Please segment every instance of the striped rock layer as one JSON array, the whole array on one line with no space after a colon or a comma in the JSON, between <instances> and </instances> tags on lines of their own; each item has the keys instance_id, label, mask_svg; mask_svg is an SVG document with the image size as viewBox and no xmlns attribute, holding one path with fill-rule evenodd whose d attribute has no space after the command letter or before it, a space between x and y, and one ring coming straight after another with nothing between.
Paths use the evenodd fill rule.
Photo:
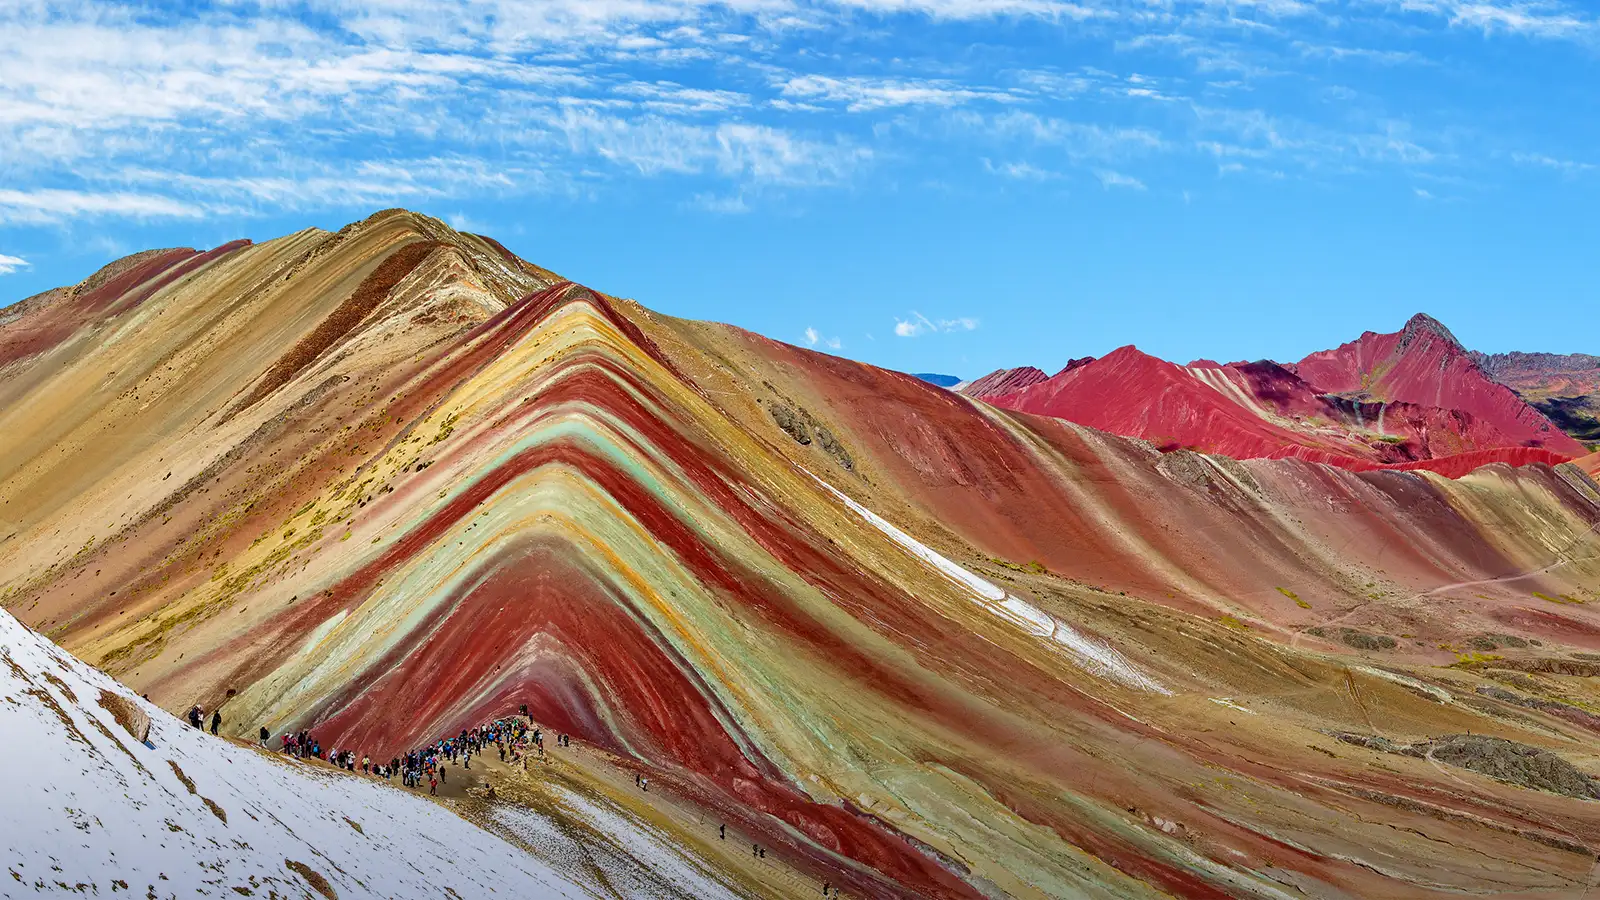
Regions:
<instances>
[{"instance_id":1,"label":"striped rock layer","mask_svg":"<svg viewBox=\"0 0 1600 900\"><path fill-rule=\"evenodd\" d=\"M328 744L384 757L526 704L537 721L597 746L851 897L1438 897L1477 893L1554 898L1580 894L1600 840L1594 803L1335 738L1356 732L1409 740L1472 731L1543 748L1595 773L1597 738L1581 716L1476 690L1486 686L1576 711L1600 701L1583 655L1599 652L1600 490L1580 466L1491 464L1454 479L1430 472L1352 471L1301 459L1231 461L990 406L902 375L784 345L722 325L675 320L562 280L482 238L392 210L333 234L313 230L258 244L155 254L25 304L0 329L0 579L5 607L73 652L171 709L218 706L235 733L310 727Z\"/></svg>"}]
</instances>

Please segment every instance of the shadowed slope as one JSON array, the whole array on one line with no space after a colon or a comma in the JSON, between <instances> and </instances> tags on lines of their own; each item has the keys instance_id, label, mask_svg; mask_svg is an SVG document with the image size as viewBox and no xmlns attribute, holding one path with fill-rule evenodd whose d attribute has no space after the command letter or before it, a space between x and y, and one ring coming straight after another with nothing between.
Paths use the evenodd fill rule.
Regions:
<instances>
[{"instance_id":1,"label":"shadowed slope","mask_svg":"<svg viewBox=\"0 0 1600 900\"><path fill-rule=\"evenodd\" d=\"M1501 354L1472 354L1474 360L1489 377L1515 391L1569 435L1591 447L1600 442L1600 357L1586 354L1512 353Z\"/></svg>"}]
</instances>

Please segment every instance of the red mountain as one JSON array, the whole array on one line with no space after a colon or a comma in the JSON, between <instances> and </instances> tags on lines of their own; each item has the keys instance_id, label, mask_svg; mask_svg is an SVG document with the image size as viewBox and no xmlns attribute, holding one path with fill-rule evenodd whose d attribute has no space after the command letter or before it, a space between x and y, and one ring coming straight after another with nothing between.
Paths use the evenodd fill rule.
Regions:
<instances>
[{"instance_id":1,"label":"red mountain","mask_svg":"<svg viewBox=\"0 0 1600 900\"><path fill-rule=\"evenodd\" d=\"M1489 377L1511 389L1575 439L1592 444L1600 443L1600 355L1509 352L1501 354L1472 354L1473 359Z\"/></svg>"},{"instance_id":2,"label":"red mountain","mask_svg":"<svg viewBox=\"0 0 1600 900\"><path fill-rule=\"evenodd\" d=\"M986 399L1011 393L1044 381L1050 377L1042 370L1029 366L1006 369L999 369L979 378L959 389L964 394L981 399Z\"/></svg>"},{"instance_id":3,"label":"red mountain","mask_svg":"<svg viewBox=\"0 0 1600 900\"><path fill-rule=\"evenodd\" d=\"M1570 458L1584 454L1586 449L1509 388L1492 380L1445 326L1427 315L1419 314L1411 318L1400 332L1383 335L1368 331L1356 340L1331 350L1314 353L1291 367L1300 377L1326 391L1358 399L1387 402L1400 401L1467 412L1492 424L1507 436L1509 445L1543 448Z\"/></svg>"},{"instance_id":4,"label":"red mountain","mask_svg":"<svg viewBox=\"0 0 1600 900\"><path fill-rule=\"evenodd\" d=\"M1550 396L1576 396L1600 394L1600 356L1581 354L1526 353L1514 352L1495 354L1471 353L1472 358L1488 376L1514 390L1531 401Z\"/></svg>"},{"instance_id":5,"label":"red mountain","mask_svg":"<svg viewBox=\"0 0 1600 900\"><path fill-rule=\"evenodd\" d=\"M1045 381L1012 375L1039 370L1006 370L986 377L967 391L999 407L1061 418L1122 435L1148 439L1164 451L1189 449L1241 458L1301 458L1358 470L1377 468L1424 468L1454 477L1488 463L1558 463L1582 454L1583 448L1510 390L1489 380L1442 323L1419 315L1393 335L1365 334L1358 340L1286 367L1267 361L1221 365L1204 359L1181 367L1126 346L1099 360L1078 360ZM1023 385L1001 394L981 382L1006 383Z\"/></svg>"},{"instance_id":6,"label":"red mountain","mask_svg":"<svg viewBox=\"0 0 1600 900\"><path fill-rule=\"evenodd\" d=\"M1301 458L1357 468L1422 461L1464 452L1504 446L1509 439L1490 424L1465 413L1406 404L1378 404L1325 395L1284 367L1268 362L1181 366L1152 357L1129 346L1016 392L988 399L997 406L1064 419L1119 434L1151 440L1162 450L1190 449L1242 458Z\"/></svg>"}]
</instances>

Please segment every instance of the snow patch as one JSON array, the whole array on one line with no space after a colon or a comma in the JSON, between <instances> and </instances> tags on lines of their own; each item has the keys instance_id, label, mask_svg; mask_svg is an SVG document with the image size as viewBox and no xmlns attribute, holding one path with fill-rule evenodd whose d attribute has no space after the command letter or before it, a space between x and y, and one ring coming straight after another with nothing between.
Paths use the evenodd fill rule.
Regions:
<instances>
[{"instance_id":1,"label":"snow patch","mask_svg":"<svg viewBox=\"0 0 1600 900\"><path fill-rule=\"evenodd\" d=\"M654 896L654 887L663 880L681 894L707 900L736 900L740 895L714 878L708 871L645 823L622 810L599 803L564 788L552 788L564 814L591 827L600 838L581 843L553 820L528 808L508 806L497 807L494 812L496 822L536 849L541 858L572 861L578 873L588 868L599 868L606 883L627 896Z\"/></svg>"},{"instance_id":2,"label":"snow patch","mask_svg":"<svg viewBox=\"0 0 1600 900\"><path fill-rule=\"evenodd\" d=\"M27 757L14 759L0 818L0 863L11 889L107 896L126 890L139 897L234 896L235 886L262 896L315 896L309 882L320 878L342 898L538 897L585 898L598 895L538 859L435 804L382 783L321 769L236 745L196 731L61 650L0 610L0 742ZM149 746L137 741L101 703L102 692L122 698L108 705L144 711L150 719Z\"/></svg>"},{"instance_id":3,"label":"snow patch","mask_svg":"<svg viewBox=\"0 0 1600 900\"><path fill-rule=\"evenodd\" d=\"M1438 687L1407 676L1385 670L1367 666L1358 665L1353 667L1358 671L1408 687L1432 697L1442 703L1449 704L1453 702L1453 696L1447 691Z\"/></svg>"},{"instance_id":4,"label":"snow patch","mask_svg":"<svg viewBox=\"0 0 1600 900\"><path fill-rule=\"evenodd\" d=\"M1012 595L926 546L810 472L810 476L864 519L905 549L956 583L969 589L978 599L979 604L992 614L1033 635L1050 641L1062 649L1082 668L1096 676L1116 681L1133 688L1168 695L1172 692L1154 678L1140 670L1118 651L1088 637L1025 600Z\"/></svg>"}]
</instances>

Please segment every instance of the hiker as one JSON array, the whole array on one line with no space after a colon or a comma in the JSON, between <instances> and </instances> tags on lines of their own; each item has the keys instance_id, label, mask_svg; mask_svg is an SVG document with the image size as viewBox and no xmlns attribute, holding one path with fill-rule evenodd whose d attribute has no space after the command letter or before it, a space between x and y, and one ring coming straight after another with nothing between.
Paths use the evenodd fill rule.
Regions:
<instances>
[{"instance_id":1,"label":"hiker","mask_svg":"<svg viewBox=\"0 0 1600 900\"><path fill-rule=\"evenodd\" d=\"M726 839L726 825L722 823L719 827L719 839L724 840Z\"/></svg>"},{"instance_id":2,"label":"hiker","mask_svg":"<svg viewBox=\"0 0 1600 900\"><path fill-rule=\"evenodd\" d=\"M220 711L214 711L212 717L210 724L210 733L214 736L218 735L218 730L222 720L220 715Z\"/></svg>"},{"instance_id":3,"label":"hiker","mask_svg":"<svg viewBox=\"0 0 1600 900\"><path fill-rule=\"evenodd\" d=\"M260 740L263 747L267 747L270 737L270 733L266 727L262 726L259 732Z\"/></svg>"},{"instance_id":4,"label":"hiker","mask_svg":"<svg viewBox=\"0 0 1600 900\"><path fill-rule=\"evenodd\" d=\"M430 795L437 795L437 790L438 782L437 778L430 777Z\"/></svg>"},{"instance_id":5,"label":"hiker","mask_svg":"<svg viewBox=\"0 0 1600 900\"><path fill-rule=\"evenodd\" d=\"M446 767L441 764L438 769L439 779L441 783L446 782Z\"/></svg>"},{"instance_id":6,"label":"hiker","mask_svg":"<svg viewBox=\"0 0 1600 900\"><path fill-rule=\"evenodd\" d=\"M193 728L198 729L202 729L202 711L200 705L194 705L188 713L188 720Z\"/></svg>"}]
</instances>

